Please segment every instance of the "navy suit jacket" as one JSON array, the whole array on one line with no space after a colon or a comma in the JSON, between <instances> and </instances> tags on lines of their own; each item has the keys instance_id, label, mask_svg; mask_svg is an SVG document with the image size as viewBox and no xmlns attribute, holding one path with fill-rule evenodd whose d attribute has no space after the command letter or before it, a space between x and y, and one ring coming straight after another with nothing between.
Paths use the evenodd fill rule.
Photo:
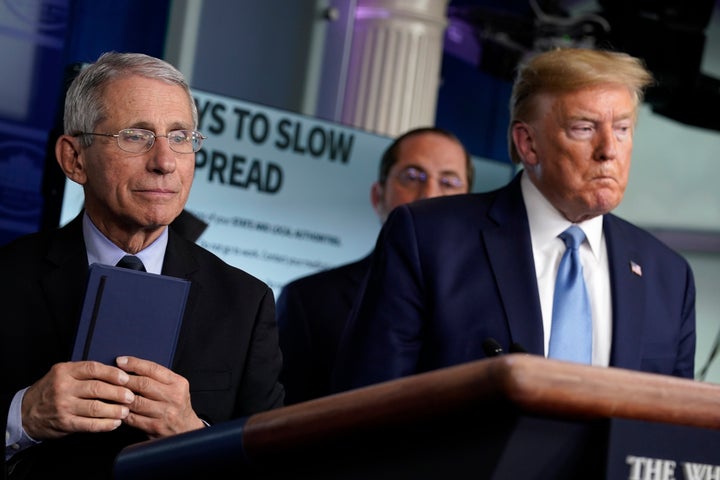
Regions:
<instances>
[{"instance_id":1,"label":"navy suit jacket","mask_svg":"<svg viewBox=\"0 0 720 480\"><path fill-rule=\"evenodd\" d=\"M278 380L282 359L279 347L272 290L264 283L239 269L231 267L209 252L183 238L170 229L162 274L189 279L191 286L172 369L189 381L192 405L197 414L211 424L245 416L282 405L284 392ZM80 216L64 227L55 231L31 235L0 248L0 269L7 280L0 291L0 303L3 307L0 329L2 379L0 393L0 420L4 428L10 402L15 392L32 384L47 372L53 364L69 360L84 293L88 267ZM54 478L66 473L68 478L109 478L114 455L125 445L148 438L141 432L124 426L111 433L73 434L58 440L49 440L20 453L21 469L29 468L27 478Z\"/></svg>"},{"instance_id":2,"label":"navy suit jacket","mask_svg":"<svg viewBox=\"0 0 720 480\"><path fill-rule=\"evenodd\" d=\"M343 335L334 376L334 390L343 390L483 358L482 342L492 336L507 350L515 342L533 354L544 355L543 326L528 221L520 186L520 173L509 185L492 192L429 199L396 208L382 227L364 294ZM609 213L604 216L603 229L607 244L612 302L612 342L610 362L612 366L691 378L694 374L695 332L695 289L692 271L684 259L647 232ZM631 267L633 262L641 267L641 273Z\"/></svg>"},{"instance_id":3,"label":"navy suit jacket","mask_svg":"<svg viewBox=\"0 0 720 480\"><path fill-rule=\"evenodd\" d=\"M360 291L363 279L370 265L370 255L358 261L299 278L289 283L282 289L277 302L277 317L281 349L283 353L283 368L281 374L281 382L285 388L285 404L291 404L320 397L331 393L330 381L336 354L342 333L355 301Z\"/></svg>"}]
</instances>

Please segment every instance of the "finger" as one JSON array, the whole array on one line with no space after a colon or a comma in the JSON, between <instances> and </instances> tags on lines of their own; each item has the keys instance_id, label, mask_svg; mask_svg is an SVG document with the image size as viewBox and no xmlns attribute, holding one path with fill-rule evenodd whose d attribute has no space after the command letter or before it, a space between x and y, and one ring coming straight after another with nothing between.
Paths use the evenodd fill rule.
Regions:
<instances>
[{"instance_id":1,"label":"finger","mask_svg":"<svg viewBox=\"0 0 720 480\"><path fill-rule=\"evenodd\" d=\"M90 432L94 433L111 431L117 429L122 423L122 419L94 418L76 417L75 425L71 431L80 432Z\"/></svg>"},{"instance_id":2,"label":"finger","mask_svg":"<svg viewBox=\"0 0 720 480\"><path fill-rule=\"evenodd\" d=\"M122 424L122 419L110 418L94 418L75 416L70 416L54 423L52 428L44 438L53 438L71 433L80 432L106 432L114 430Z\"/></svg>"},{"instance_id":3,"label":"finger","mask_svg":"<svg viewBox=\"0 0 720 480\"><path fill-rule=\"evenodd\" d=\"M64 364L59 364L58 368L68 368L71 376L78 380L88 380L95 379L110 383L117 385L124 385L128 380L129 376L125 371L115 366L107 365L94 361L81 361L79 362L68 362Z\"/></svg>"},{"instance_id":4,"label":"finger","mask_svg":"<svg viewBox=\"0 0 720 480\"><path fill-rule=\"evenodd\" d=\"M73 417L80 419L103 420L121 420L127 417L130 412L130 407L127 405L122 405L109 403L98 400L82 400L74 403L70 411Z\"/></svg>"},{"instance_id":5,"label":"finger","mask_svg":"<svg viewBox=\"0 0 720 480\"><path fill-rule=\"evenodd\" d=\"M138 395L133 403L129 406L131 415L139 415L150 418L162 418L166 411L171 411L172 406L163 402Z\"/></svg>"},{"instance_id":6,"label":"finger","mask_svg":"<svg viewBox=\"0 0 720 480\"><path fill-rule=\"evenodd\" d=\"M135 395L131 389L127 386L119 386L96 380L88 380L75 383L72 395L80 399L96 399L106 403L131 404L135 399Z\"/></svg>"},{"instance_id":7,"label":"finger","mask_svg":"<svg viewBox=\"0 0 720 480\"><path fill-rule=\"evenodd\" d=\"M117 366L126 372L151 378L159 382L166 384L172 383L177 375L169 369L157 363L131 356L121 356L116 359Z\"/></svg>"},{"instance_id":8,"label":"finger","mask_svg":"<svg viewBox=\"0 0 720 480\"><path fill-rule=\"evenodd\" d=\"M137 375L132 375L126 386L136 394L136 402L138 397L143 397L156 400L163 400L167 395L163 393L168 386L149 377Z\"/></svg>"},{"instance_id":9,"label":"finger","mask_svg":"<svg viewBox=\"0 0 720 480\"><path fill-rule=\"evenodd\" d=\"M23 401L23 426L28 435L40 440L80 431L88 431L92 432L109 431L118 427L122 419L126 418L130 411L129 406L104 402L96 399L92 400L80 399L72 395L65 398L54 400L50 398L36 402L28 397L28 402ZM27 390L29 394L35 387Z\"/></svg>"},{"instance_id":10,"label":"finger","mask_svg":"<svg viewBox=\"0 0 720 480\"><path fill-rule=\"evenodd\" d=\"M205 427L205 425L197 416L189 405L184 408L179 408L171 404L167 404L146 399L138 396L135 401L130 407L130 412L124 422L147 433L152 438L157 438L180 433Z\"/></svg>"},{"instance_id":11,"label":"finger","mask_svg":"<svg viewBox=\"0 0 720 480\"><path fill-rule=\"evenodd\" d=\"M152 378L136 375L132 375L126 386L136 394L136 402L138 395L147 399L169 404L182 405L190 402L189 383L185 378L179 375L173 375L172 383L163 383Z\"/></svg>"}]
</instances>

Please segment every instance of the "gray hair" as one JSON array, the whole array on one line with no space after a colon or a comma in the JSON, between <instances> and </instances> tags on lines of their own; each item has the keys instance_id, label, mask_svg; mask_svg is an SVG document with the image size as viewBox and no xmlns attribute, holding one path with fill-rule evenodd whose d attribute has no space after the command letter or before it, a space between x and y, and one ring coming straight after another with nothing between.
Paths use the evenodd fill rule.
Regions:
<instances>
[{"instance_id":1,"label":"gray hair","mask_svg":"<svg viewBox=\"0 0 720 480\"><path fill-rule=\"evenodd\" d=\"M179 85L186 92L192 113L194 128L197 128L198 118L197 108L184 75L172 65L163 60L148 55L137 53L126 53L108 52L103 54L93 63L82 69L70 85L66 95L64 109L64 133L70 135L76 135L82 132L91 132L107 115L103 97L105 85L112 80L134 75L161 80L169 84ZM80 140L84 146L89 146L92 142L93 136L82 136Z\"/></svg>"}]
</instances>

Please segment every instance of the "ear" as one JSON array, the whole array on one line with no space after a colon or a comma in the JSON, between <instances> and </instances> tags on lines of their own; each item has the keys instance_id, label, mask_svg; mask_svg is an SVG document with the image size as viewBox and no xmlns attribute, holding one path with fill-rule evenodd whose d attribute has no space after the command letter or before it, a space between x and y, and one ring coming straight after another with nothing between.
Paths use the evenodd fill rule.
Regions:
<instances>
[{"instance_id":1,"label":"ear","mask_svg":"<svg viewBox=\"0 0 720 480\"><path fill-rule=\"evenodd\" d=\"M516 149L524 165L528 166L533 166L537 164L537 157L535 149L534 132L533 128L528 124L521 122L516 122L511 126L512 138Z\"/></svg>"},{"instance_id":2,"label":"ear","mask_svg":"<svg viewBox=\"0 0 720 480\"><path fill-rule=\"evenodd\" d=\"M370 198L373 208L383 222L387 214L385 211L384 202L384 186L377 181L372 184L370 194Z\"/></svg>"},{"instance_id":3,"label":"ear","mask_svg":"<svg viewBox=\"0 0 720 480\"><path fill-rule=\"evenodd\" d=\"M81 185L84 185L87 179L86 171L84 165L84 158L81 151L78 138L67 135L61 135L56 142L55 149L56 159L60 167L68 178Z\"/></svg>"}]
</instances>

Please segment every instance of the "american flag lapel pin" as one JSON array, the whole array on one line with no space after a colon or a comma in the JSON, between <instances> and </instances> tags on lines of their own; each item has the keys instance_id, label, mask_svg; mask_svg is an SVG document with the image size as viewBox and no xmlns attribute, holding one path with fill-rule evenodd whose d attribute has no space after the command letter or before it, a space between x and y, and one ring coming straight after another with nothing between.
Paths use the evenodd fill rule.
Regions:
<instances>
[{"instance_id":1,"label":"american flag lapel pin","mask_svg":"<svg viewBox=\"0 0 720 480\"><path fill-rule=\"evenodd\" d=\"M633 261L630 261L630 268L632 272L636 275L640 277L642 277L642 269L640 265Z\"/></svg>"}]
</instances>

